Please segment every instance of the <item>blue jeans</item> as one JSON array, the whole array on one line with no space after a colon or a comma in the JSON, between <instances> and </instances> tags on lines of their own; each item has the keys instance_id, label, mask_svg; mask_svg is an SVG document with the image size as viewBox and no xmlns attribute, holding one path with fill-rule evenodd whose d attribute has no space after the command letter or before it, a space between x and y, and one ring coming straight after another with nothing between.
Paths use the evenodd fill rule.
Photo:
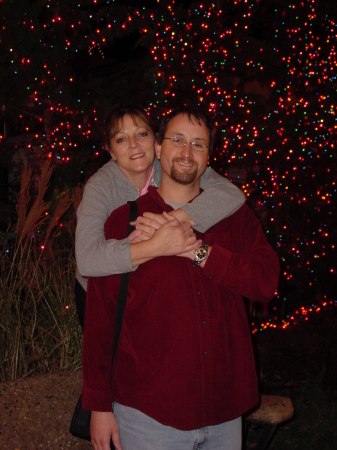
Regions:
<instances>
[{"instance_id":1,"label":"blue jeans","mask_svg":"<svg viewBox=\"0 0 337 450\"><path fill-rule=\"evenodd\" d=\"M196 430L182 431L159 423L148 416L135 409L115 403L113 409L119 428L121 443L123 450L241 450L242 430L242 421L240 417L232 421L226 422L219 425L205 427Z\"/></svg>"}]
</instances>

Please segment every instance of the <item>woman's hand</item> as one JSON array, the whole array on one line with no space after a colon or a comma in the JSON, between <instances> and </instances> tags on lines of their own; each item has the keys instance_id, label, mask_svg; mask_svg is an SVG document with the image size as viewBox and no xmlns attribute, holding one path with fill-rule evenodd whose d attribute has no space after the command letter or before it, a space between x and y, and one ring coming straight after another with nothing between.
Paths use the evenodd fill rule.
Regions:
<instances>
[{"instance_id":1,"label":"woman's hand","mask_svg":"<svg viewBox=\"0 0 337 450\"><path fill-rule=\"evenodd\" d=\"M134 267L157 257L164 256L174 256L194 250L202 243L201 239L197 239L192 227L190 223L186 222L181 223L175 218L163 212L163 218L165 221L160 227L158 220L154 221L152 228L152 236L148 237L148 231L143 231L142 234L137 236L138 242L131 242L130 249L132 266ZM147 217L146 224L141 224L140 227L148 227L151 219ZM147 235L143 236L144 232Z\"/></svg>"},{"instance_id":2,"label":"woman's hand","mask_svg":"<svg viewBox=\"0 0 337 450\"><path fill-rule=\"evenodd\" d=\"M91 436L91 440L95 450L110 450L110 440L112 439L114 445L116 450L122 450L122 447L120 441L118 425L115 417L113 412L102 412L92 411L91 414L90 432Z\"/></svg>"},{"instance_id":3,"label":"woman's hand","mask_svg":"<svg viewBox=\"0 0 337 450\"><path fill-rule=\"evenodd\" d=\"M149 242L154 250L157 256L173 256L193 250L199 246L202 240L197 240L196 236L191 225L187 222L180 223L175 219L169 219L159 229L154 232Z\"/></svg>"},{"instance_id":4,"label":"woman's hand","mask_svg":"<svg viewBox=\"0 0 337 450\"><path fill-rule=\"evenodd\" d=\"M172 215L165 212L162 214L156 214L148 212L144 212L143 216L138 216L136 221L129 223L137 228L129 235L130 243L135 243L150 239L153 235L155 231L159 230L162 225L169 221L174 221L181 225L181 222Z\"/></svg>"}]
</instances>

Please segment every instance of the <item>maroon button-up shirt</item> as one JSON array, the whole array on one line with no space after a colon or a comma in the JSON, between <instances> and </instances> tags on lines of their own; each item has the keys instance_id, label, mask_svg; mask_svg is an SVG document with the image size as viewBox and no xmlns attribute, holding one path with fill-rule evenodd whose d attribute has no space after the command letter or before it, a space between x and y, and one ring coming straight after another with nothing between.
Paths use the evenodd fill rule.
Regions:
<instances>
[{"instance_id":1,"label":"maroon button-up shirt","mask_svg":"<svg viewBox=\"0 0 337 450\"><path fill-rule=\"evenodd\" d=\"M245 204L239 210L204 233L195 233L213 247L203 270L185 257L160 257L142 264L129 276L128 297L116 356L112 369L111 365L117 300L120 281L120 275L89 279L83 345L83 381L82 400L84 408L97 411L111 411L112 400L137 409L163 424L185 430L218 424L236 418L256 404L258 399L256 374L248 321L242 296L258 301L267 301L271 299L277 286L279 270L278 257L267 241L258 220ZM112 212L105 226L106 238L124 239L129 216L129 206L125 205ZM163 200L154 188L150 188L148 194L137 199L139 216L146 211L157 213L173 210Z\"/></svg>"}]
</instances>

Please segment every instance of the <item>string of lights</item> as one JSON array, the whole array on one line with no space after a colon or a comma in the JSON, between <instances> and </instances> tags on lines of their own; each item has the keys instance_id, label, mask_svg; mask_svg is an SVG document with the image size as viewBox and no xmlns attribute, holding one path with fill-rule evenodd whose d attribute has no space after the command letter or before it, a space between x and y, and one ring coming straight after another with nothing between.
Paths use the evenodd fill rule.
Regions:
<instances>
[{"instance_id":1,"label":"string of lights","mask_svg":"<svg viewBox=\"0 0 337 450\"><path fill-rule=\"evenodd\" d=\"M0 44L1 53L8 64L7 87L2 96L6 111L12 111L21 134L31 136L24 145L26 153L68 164L88 147L97 158L105 149L98 143L111 82L103 82L98 90L99 70L107 64L118 67L118 60L111 51L114 41L137 34L136 44L147 49L146 59L151 62L151 71L146 75L151 81L146 107L150 116L158 121L173 107L183 101L195 101L208 110L215 122L218 136L215 149L210 158L210 165L240 187L261 220L270 240L280 255L282 269L279 288L271 305L273 318L288 315L287 323L294 323L306 304L314 303L313 312L336 301L336 214L336 167L335 148L337 125L336 115L337 65L336 49L337 33L333 2L313 0L292 1L242 0L192 3L174 0L170 2L158 1L142 6L115 1L45 2L39 12L19 1L16 11L8 12ZM123 76L111 83L115 85L114 95L124 95L129 101L128 92L122 87ZM16 38L10 24L16 21L20 26L20 39ZM88 71L94 60L97 76ZM295 307L299 312L292 317L290 313ZM6 140L3 132L0 141Z\"/></svg>"}]
</instances>

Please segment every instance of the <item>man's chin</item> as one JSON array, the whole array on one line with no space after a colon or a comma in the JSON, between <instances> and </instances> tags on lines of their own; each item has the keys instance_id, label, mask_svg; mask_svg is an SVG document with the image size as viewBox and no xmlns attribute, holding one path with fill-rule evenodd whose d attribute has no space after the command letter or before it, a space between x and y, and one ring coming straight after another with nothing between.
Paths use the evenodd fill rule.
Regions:
<instances>
[{"instance_id":1,"label":"man's chin","mask_svg":"<svg viewBox=\"0 0 337 450\"><path fill-rule=\"evenodd\" d=\"M171 172L171 178L178 183L183 185L187 185L193 183L196 179L197 175L197 171L196 169L191 172L181 172L172 167Z\"/></svg>"}]
</instances>

